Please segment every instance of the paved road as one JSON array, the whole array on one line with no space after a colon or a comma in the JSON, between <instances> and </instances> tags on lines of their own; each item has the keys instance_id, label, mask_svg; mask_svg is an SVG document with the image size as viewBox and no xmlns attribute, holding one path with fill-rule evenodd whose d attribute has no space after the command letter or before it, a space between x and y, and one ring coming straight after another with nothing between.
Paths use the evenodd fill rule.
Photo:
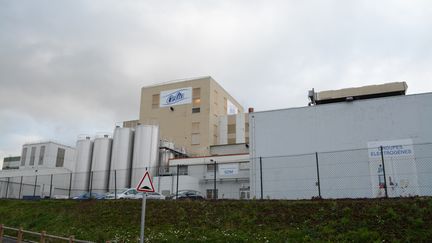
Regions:
<instances>
[{"instance_id":1,"label":"paved road","mask_svg":"<svg viewBox=\"0 0 432 243\"><path fill-rule=\"evenodd\" d=\"M3 243L16 243L17 241L15 239L7 237L3 237Z\"/></svg>"}]
</instances>

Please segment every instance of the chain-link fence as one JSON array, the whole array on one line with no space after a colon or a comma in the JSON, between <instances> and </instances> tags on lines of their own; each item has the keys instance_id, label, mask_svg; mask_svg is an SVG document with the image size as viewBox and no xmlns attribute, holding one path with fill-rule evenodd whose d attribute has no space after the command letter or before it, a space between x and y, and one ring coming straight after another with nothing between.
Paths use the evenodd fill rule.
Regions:
<instances>
[{"instance_id":1,"label":"chain-link fence","mask_svg":"<svg viewBox=\"0 0 432 243\"><path fill-rule=\"evenodd\" d=\"M254 157L247 161L220 162L209 159L198 164L189 161L182 164L181 160L172 160L171 166L104 171L94 171L79 173L59 173L43 174L44 169L31 176L0 177L0 198L33 199L41 198L68 199L72 198L81 199L95 198L100 199L137 199L143 196L134 189L147 170L152 175L155 192L151 198L192 199L287 199L340 198L366 198L428 196L432 196L432 143L425 144L384 146L341 151L321 152L297 155Z\"/></svg>"},{"instance_id":2,"label":"chain-link fence","mask_svg":"<svg viewBox=\"0 0 432 243\"><path fill-rule=\"evenodd\" d=\"M155 191L149 198L160 199L168 198L177 199L250 199L249 175L249 161L242 162L218 163L217 162L188 165L179 164L167 167L136 168L130 169L106 171L94 171L79 173L42 174L44 170L39 170L35 176L8 177L0 178L0 198L31 199L49 198L56 199L139 199L143 196L134 189L148 170L153 177L153 183Z\"/></svg>"},{"instance_id":3,"label":"chain-link fence","mask_svg":"<svg viewBox=\"0 0 432 243\"><path fill-rule=\"evenodd\" d=\"M432 144L426 143L424 144L392 145L350 150L325 152L298 155L261 157L251 158L251 192L256 198L267 199L303 199L326 198L369 198L392 197L432 196Z\"/></svg>"}]
</instances>

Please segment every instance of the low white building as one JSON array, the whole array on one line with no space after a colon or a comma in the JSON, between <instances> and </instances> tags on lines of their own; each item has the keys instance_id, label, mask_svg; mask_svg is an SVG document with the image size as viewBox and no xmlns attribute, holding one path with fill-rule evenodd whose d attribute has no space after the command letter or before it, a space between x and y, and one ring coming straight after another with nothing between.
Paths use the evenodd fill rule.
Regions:
<instances>
[{"instance_id":1,"label":"low white building","mask_svg":"<svg viewBox=\"0 0 432 243\"><path fill-rule=\"evenodd\" d=\"M249 183L249 153L242 154L225 155L201 157L170 159L170 173L165 176L154 177L155 190L162 194L167 195L174 193L175 195L177 188L177 173L178 175L178 190L193 190L200 191L208 199L214 198L214 184L216 180L216 194L218 199L248 199L250 194Z\"/></svg>"},{"instance_id":2,"label":"low white building","mask_svg":"<svg viewBox=\"0 0 432 243\"><path fill-rule=\"evenodd\" d=\"M24 196L42 196L40 197L59 195L68 195L70 190L74 165L75 148L55 142L47 141L48 142L29 143L23 145L21 158L18 165L19 169L9 170L4 170L0 171L0 198L21 198Z\"/></svg>"},{"instance_id":3,"label":"low white building","mask_svg":"<svg viewBox=\"0 0 432 243\"><path fill-rule=\"evenodd\" d=\"M43 168L55 168L62 167L66 168L70 170L74 170L75 148L55 142L51 141L45 141L47 142L29 143L23 145L21 158L20 169L30 169Z\"/></svg>"}]
</instances>

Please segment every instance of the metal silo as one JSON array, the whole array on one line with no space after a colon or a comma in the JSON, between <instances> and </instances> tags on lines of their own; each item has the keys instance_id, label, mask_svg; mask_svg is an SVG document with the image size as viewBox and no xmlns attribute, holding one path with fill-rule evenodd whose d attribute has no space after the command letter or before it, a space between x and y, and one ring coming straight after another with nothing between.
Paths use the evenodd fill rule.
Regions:
<instances>
[{"instance_id":1,"label":"metal silo","mask_svg":"<svg viewBox=\"0 0 432 243\"><path fill-rule=\"evenodd\" d=\"M95 138L94 143L91 172L92 170L91 183L91 190L95 192L100 192L98 193L106 192L108 188L109 177L110 173L111 151L112 143L112 139L107 135L102 136L104 137Z\"/></svg>"},{"instance_id":2,"label":"metal silo","mask_svg":"<svg viewBox=\"0 0 432 243\"><path fill-rule=\"evenodd\" d=\"M159 170L159 174L164 174L169 172L169 160L175 157L174 153L171 151L175 149L174 144L175 143L163 140L161 141L160 141L159 160L159 165L160 169Z\"/></svg>"},{"instance_id":3,"label":"metal silo","mask_svg":"<svg viewBox=\"0 0 432 243\"><path fill-rule=\"evenodd\" d=\"M153 125L140 125L136 127L135 133L133 154L132 175L132 186L136 186L144 174L146 167L152 176L155 176L157 171L159 150L159 126Z\"/></svg>"},{"instance_id":4,"label":"metal silo","mask_svg":"<svg viewBox=\"0 0 432 243\"><path fill-rule=\"evenodd\" d=\"M111 166L110 183L109 190L111 191L116 188L118 189L130 187L131 182L130 179L130 175L132 163L133 133L134 134L133 130L130 128L126 128L116 127L114 131L113 140L111 162Z\"/></svg>"},{"instance_id":5,"label":"metal silo","mask_svg":"<svg viewBox=\"0 0 432 243\"><path fill-rule=\"evenodd\" d=\"M77 140L76 145L75 168L73 176L72 195L76 195L84 192L88 190L89 184L89 179L92 159L93 145L93 141L88 137L82 138Z\"/></svg>"}]
</instances>

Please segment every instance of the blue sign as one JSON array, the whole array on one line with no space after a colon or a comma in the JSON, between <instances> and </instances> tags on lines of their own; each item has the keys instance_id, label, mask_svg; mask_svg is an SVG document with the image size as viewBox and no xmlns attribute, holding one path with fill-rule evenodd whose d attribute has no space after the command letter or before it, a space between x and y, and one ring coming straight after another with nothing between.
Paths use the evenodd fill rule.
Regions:
<instances>
[{"instance_id":1,"label":"blue sign","mask_svg":"<svg viewBox=\"0 0 432 243\"><path fill-rule=\"evenodd\" d=\"M187 104L192 102L192 89L193 88L189 87L187 88L183 88L175 90L162 91L160 94L160 107L165 107L177 105Z\"/></svg>"}]
</instances>

